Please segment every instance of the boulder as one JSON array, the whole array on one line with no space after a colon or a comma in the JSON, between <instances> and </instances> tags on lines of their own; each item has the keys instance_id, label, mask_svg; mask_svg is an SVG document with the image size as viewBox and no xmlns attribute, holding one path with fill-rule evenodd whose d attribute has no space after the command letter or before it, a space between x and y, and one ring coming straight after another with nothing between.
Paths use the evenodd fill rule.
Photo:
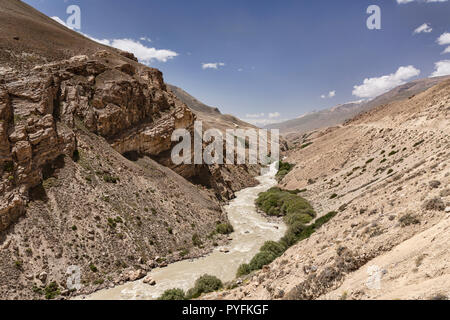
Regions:
<instances>
[{"instance_id":1,"label":"boulder","mask_svg":"<svg viewBox=\"0 0 450 320\"><path fill-rule=\"evenodd\" d=\"M138 270L125 270L121 275L120 280L121 282L134 281L141 279L146 276L146 272L145 271L141 269L136 269Z\"/></svg>"},{"instance_id":2,"label":"boulder","mask_svg":"<svg viewBox=\"0 0 450 320\"><path fill-rule=\"evenodd\" d=\"M149 275L147 276L143 279L143 283L147 284L151 286L152 286L156 285L156 281Z\"/></svg>"}]
</instances>

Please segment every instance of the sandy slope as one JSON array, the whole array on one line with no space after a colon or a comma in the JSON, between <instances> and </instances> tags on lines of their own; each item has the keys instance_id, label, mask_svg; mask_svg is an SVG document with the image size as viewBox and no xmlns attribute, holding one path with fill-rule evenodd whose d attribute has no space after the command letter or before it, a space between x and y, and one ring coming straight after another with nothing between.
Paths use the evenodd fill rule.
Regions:
<instances>
[{"instance_id":1,"label":"sandy slope","mask_svg":"<svg viewBox=\"0 0 450 320\"><path fill-rule=\"evenodd\" d=\"M450 81L446 81L414 97L379 107L357 117L343 126L324 130L307 138L311 145L303 149L297 148L288 154L287 161L297 165L280 184L285 189L308 189L304 195L321 215L333 210L339 211L337 216L307 240L292 247L265 270L255 273L249 283L231 291L213 295L206 298L271 299L322 299L337 298L360 299L428 299L440 294L449 295L449 259L448 242L450 238L449 226L450 194ZM380 291L366 286L369 276L367 269L374 265L380 267L382 274Z\"/></svg>"}]
</instances>

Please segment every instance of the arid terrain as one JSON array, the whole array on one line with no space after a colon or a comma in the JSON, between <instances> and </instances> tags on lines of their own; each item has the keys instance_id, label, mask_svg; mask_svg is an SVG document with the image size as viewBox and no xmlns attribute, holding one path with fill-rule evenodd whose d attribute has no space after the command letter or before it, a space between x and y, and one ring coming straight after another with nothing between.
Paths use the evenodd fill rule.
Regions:
<instances>
[{"instance_id":1,"label":"arid terrain","mask_svg":"<svg viewBox=\"0 0 450 320\"><path fill-rule=\"evenodd\" d=\"M228 237L218 235L216 239L205 237L216 229L217 223L228 221L220 205L234 197L234 192L258 183L253 177L259 175L259 168L245 166L170 165L171 135L175 129L184 128L193 132L193 124L197 117L187 106L168 90L161 72L138 63L132 54L100 45L66 28L19 1L0 0L0 17L3 23L0 32L0 224L0 297L5 299L22 298L41 298L61 293L64 297L73 294L64 287L69 265L81 268L83 292L91 292L103 287L142 277L152 268L185 258L197 257L210 251L214 243L225 243Z\"/></svg>"},{"instance_id":2,"label":"arid terrain","mask_svg":"<svg viewBox=\"0 0 450 320\"><path fill-rule=\"evenodd\" d=\"M144 278L152 270L185 259L198 258L233 240L225 233L216 232L218 225L230 226L223 207L240 190L257 185L261 167L257 165L174 165L170 158L172 133L177 129L187 129L193 137L195 120L203 121L205 129L252 129L256 127L202 103L180 88L166 84L161 71L139 63L133 54L99 44L67 28L18 0L0 0L0 178L0 299L70 299ZM203 295L203 299L274 299L301 300L324 299L440 299L450 297L450 78L440 77L418 80L405 84L371 101L344 105L278 125L285 134L281 144L285 162L294 166L279 182L280 191L294 190L311 203L319 219L332 212L338 213L308 238L293 245L272 263L239 279L234 288ZM66 280L80 269L82 290L68 290ZM256 213L252 202L243 205Z\"/></svg>"},{"instance_id":3,"label":"arid terrain","mask_svg":"<svg viewBox=\"0 0 450 320\"><path fill-rule=\"evenodd\" d=\"M297 165L281 182L279 186L290 190L307 189L302 195L312 203L319 215L332 211L339 212L336 216L308 239L295 245L273 263L248 277L239 288L211 295L205 298L224 299L435 299L450 296L450 255L448 243L450 232L450 81L445 81L423 92L400 101L382 105L356 117L341 126L329 128L303 137L302 146L288 152L286 161Z\"/></svg>"},{"instance_id":4,"label":"arid terrain","mask_svg":"<svg viewBox=\"0 0 450 320\"><path fill-rule=\"evenodd\" d=\"M272 129L279 129L282 134L294 145L298 144L304 134L325 128L339 125L363 112L370 110L375 107L396 101L400 101L420 93L441 82L450 78L450 76L437 77L415 80L399 86L373 99L356 101L338 105L332 108L324 110L312 112L291 120L279 123L268 125L267 128Z\"/></svg>"}]
</instances>

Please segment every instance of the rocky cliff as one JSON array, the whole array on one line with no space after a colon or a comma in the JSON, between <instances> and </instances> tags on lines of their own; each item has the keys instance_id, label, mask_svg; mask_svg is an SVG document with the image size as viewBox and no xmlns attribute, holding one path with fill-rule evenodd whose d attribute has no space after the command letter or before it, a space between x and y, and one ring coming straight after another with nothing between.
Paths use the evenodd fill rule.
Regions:
<instances>
[{"instance_id":1,"label":"rocky cliff","mask_svg":"<svg viewBox=\"0 0 450 320\"><path fill-rule=\"evenodd\" d=\"M175 129L184 128L192 131L196 117L188 107L167 89L161 71L139 64L132 54L99 45L60 25L19 1L1 0L0 15L5 24L0 33L0 190L0 298L41 298L51 289L66 296L91 291L142 276L147 270L184 258L196 257L209 251L213 246L227 241L227 237L214 234L217 223L228 221L221 208L221 200L232 199L236 190L255 184L254 176L258 174L258 168L215 166L174 166L169 159L172 133ZM67 289L68 266L80 267L82 289L74 293ZM74 55L78 51L84 55Z\"/></svg>"}]
</instances>

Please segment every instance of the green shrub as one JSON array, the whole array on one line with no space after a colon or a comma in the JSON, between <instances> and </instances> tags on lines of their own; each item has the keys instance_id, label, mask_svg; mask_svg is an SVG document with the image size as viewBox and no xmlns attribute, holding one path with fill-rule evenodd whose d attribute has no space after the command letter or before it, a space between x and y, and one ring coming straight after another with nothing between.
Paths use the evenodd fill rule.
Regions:
<instances>
[{"instance_id":1,"label":"green shrub","mask_svg":"<svg viewBox=\"0 0 450 320\"><path fill-rule=\"evenodd\" d=\"M330 199L334 199L338 197L339 196L335 193L331 195L330 198Z\"/></svg>"},{"instance_id":2,"label":"green shrub","mask_svg":"<svg viewBox=\"0 0 450 320\"><path fill-rule=\"evenodd\" d=\"M297 233L297 237L296 242L298 242L304 240L308 238L315 232L316 228L315 224L307 226L299 233Z\"/></svg>"},{"instance_id":3,"label":"green shrub","mask_svg":"<svg viewBox=\"0 0 450 320\"><path fill-rule=\"evenodd\" d=\"M58 185L58 182L56 178L54 177L50 177L50 178L43 180L42 185L44 188L45 189L47 190Z\"/></svg>"},{"instance_id":4,"label":"green shrub","mask_svg":"<svg viewBox=\"0 0 450 320\"><path fill-rule=\"evenodd\" d=\"M411 214L406 214L399 218L399 221L402 227L406 227L411 225L420 224L420 220L415 216L414 216Z\"/></svg>"},{"instance_id":5,"label":"green shrub","mask_svg":"<svg viewBox=\"0 0 450 320\"><path fill-rule=\"evenodd\" d=\"M37 287L37 286L35 283L32 288L32 290L35 294L42 295L44 294L44 290L41 288Z\"/></svg>"},{"instance_id":6,"label":"green shrub","mask_svg":"<svg viewBox=\"0 0 450 320\"><path fill-rule=\"evenodd\" d=\"M295 233L291 230L288 229L288 230L285 234L280 240L280 242L283 246L287 247L291 247L293 245L297 242L297 238Z\"/></svg>"},{"instance_id":7,"label":"green shrub","mask_svg":"<svg viewBox=\"0 0 450 320\"><path fill-rule=\"evenodd\" d=\"M178 301L182 300L186 300L185 293L182 289L176 288L174 289L170 289L165 291L158 299L159 300L174 300Z\"/></svg>"},{"instance_id":8,"label":"green shrub","mask_svg":"<svg viewBox=\"0 0 450 320\"><path fill-rule=\"evenodd\" d=\"M295 166L295 165L285 162L280 161L279 163L279 167L278 171L276 175L276 179L279 181L281 181Z\"/></svg>"},{"instance_id":9,"label":"green shrub","mask_svg":"<svg viewBox=\"0 0 450 320\"><path fill-rule=\"evenodd\" d=\"M272 210L278 203L276 197L272 196L275 194L279 196L280 193L300 198L302 202L300 213L295 212L287 214L284 219L289 228L286 233L279 242L267 241L261 248L259 252L252 259L249 264L241 264L237 271L237 277L249 274L253 271L260 269L264 266L269 264L284 253L287 249L298 242L308 238L318 229L334 217L338 212L330 212L319 218L312 225L306 225L315 215L314 211L307 201L288 192L282 191L278 188L274 188L260 195L257 201L257 206L259 201L259 205L267 210ZM285 209L291 206L282 206ZM278 212L284 212L281 208ZM293 207L298 209L298 206Z\"/></svg>"},{"instance_id":10,"label":"green shrub","mask_svg":"<svg viewBox=\"0 0 450 320\"><path fill-rule=\"evenodd\" d=\"M208 275L204 275L197 279L194 286L194 287L189 290L188 291L186 295L188 299L194 299L200 297L202 294L216 291L222 288L223 284L221 280L214 276Z\"/></svg>"},{"instance_id":11,"label":"green shrub","mask_svg":"<svg viewBox=\"0 0 450 320\"><path fill-rule=\"evenodd\" d=\"M110 218L107 219L108 225L110 228L114 228L118 225L117 224L114 219Z\"/></svg>"},{"instance_id":12,"label":"green shrub","mask_svg":"<svg viewBox=\"0 0 450 320\"><path fill-rule=\"evenodd\" d=\"M89 266L90 270L95 273L96 271L97 273L98 269L95 265L91 263Z\"/></svg>"},{"instance_id":13,"label":"green shrub","mask_svg":"<svg viewBox=\"0 0 450 320\"><path fill-rule=\"evenodd\" d=\"M281 170L277 172L276 177L278 181L280 181L290 172L287 170Z\"/></svg>"},{"instance_id":14,"label":"green shrub","mask_svg":"<svg viewBox=\"0 0 450 320\"><path fill-rule=\"evenodd\" d=\"M250 262L249 266L251 270L258 270L262 268L264 266L269 264L274 261L277 257L274 253L267 251L262 251L258 253L257 253Z\"/></svg>"},{"instance_id":15,"label":"green shrub","mask_svg":"<svg viewBox=\"0 0 450 320\"><path fill-rule=\"evenodd\" d=\"M14 163L12 161L9 161L5 162L3 167L4 171L10 173L14 171Z\"/></svg>"},{"instance_id":16,"label":"green shrub","mask_svg":"<svg viewBox=\"0 0 450 320\"><path fill-rule=\"evenodd\" d=\"M241 264L238 269L237 272L236 276L239 277L250 274L252 271L249 265L250 264Z\"/></svg>"},{"instance_id":17,"label":"green shrub","mask_svg":"<svg viewBox=\"0 0 450 320\"><path fill-rule=\"evenodd\" d=\"M323 216L319 218L315 221L314 225L316 229L320 227L324 224L331 220L333 217L337 215L337 212L333 211L332 211Z\"/></svg>"},{"instance_id":18,"label":"green shrub","mask_svg":"<svg viewBox=\"0 0 450 320\"><path fill-rule=\"evenodd\" d=\"M161 263L165 262L166 260L166 259L162 257L158 257L160 258L156 259L156 262L160 264Z\"/></svg>"},{"instance_id":19,"label":"green shrub","mask_svg":"<svg viewBox=\"0 0 450 320\"><path fill-rule=\"evenodd\" d=\"M23 266L23 262L19 260L18 260L14 262L14 264L16 268L16 269L21 270L22 270Z\"/></svg>"},{"instance_id":20,"label":"green shrub","mask_svg":"<svg viewBox=\"0 0 450 320\"><path fill-rule=\"evenodd\" d=\"M193 245L198 247L202 246L203 243L202 242L199 235L198 234L194 234L192 237L192 239Z\"/></svg>"},{"instance_id":21,"label":"green shrub","mask_svg":"<svg viewBox=\"0 0 450 320\"><path fill-rule=\"evenodd\" d=\"M234 230L233 226L229 223L225 223L217 225L216 230L217 233L222 234L230 234L235 231Z\"/></svg>"},{"instance_id":22,"label":"green shrub","mask_svg":"<svg viewBox=\"0 0 450 320\"><path fill-rule=\"evenodd\" d=\"M56 282L52 282L44 289L45 297L48 301L49 300L56 298L59 294L60 296L60 290Z\"/></svg>"},{"instance_id":23,"label":"green shrub","mask_svg":"<svg viewBox=\"0 0 450 320\"><path fill-rule=\"evenodd\" d=\"M313 142L309 142L304 144L299 148L304 149L313 144Z\"/></svg>"},{"instance_id":24,"label":"green shrub","mask_svg":"<svg viewBox=\"0 0 450 320\"><path fill-rule=\"evenodd\" d=\"M274 254L274 255L278 257L281 256L286 249L286 247L282 244L278 242L272 241L266 241L262 247L260 249L261 252L270 252Z\"/></svg>"},{"instance_id":25,"label":"green shrub","mask_svg":"<svg viewBox=\"0 0 450 320\"><path fill-rule=\"evenodd\" d=\"M284 218L284 222L289 226L294 224L298 222L303 224L308 223L311 221L311 215L306 213L293 213L286 215Z\"/></svg>"},{"instance_id":26,"label":"green shrub","mask_svg":"<svg viewBox=\"0 0 450 320\"><path fill-rule=\"evenodd\" d=\"M269 215L276 216L283 216L294 213L307 215L310 217L309 222L316 215L312 207L306 200L299 196L290 192L279 189L281 188L272 188L266 192L260 193L256 201L256 205L259 209L263 211Z\"/></svg>"},{"instance_id":27,"label":"green shrub","mask_svg":"<svg viewBox=\"0 0 450 320\"><path fill-rule=\"evenodd\" d=\"M108 183L116 184L119 180L119 178L117 177L112 176L108 174L104 174L103 176L103 180Z\"/></svg>"},{"instance_id":28,"label":"green shrub","mask_svg":"<svg viewBox=\"0 0 450 320\"><path fill-rule=\"evenodd\" d=\"M369 164L375 160L376 159L372 158L368 160L367 159L366 164Z\"/></svg>"}]
</instances>

